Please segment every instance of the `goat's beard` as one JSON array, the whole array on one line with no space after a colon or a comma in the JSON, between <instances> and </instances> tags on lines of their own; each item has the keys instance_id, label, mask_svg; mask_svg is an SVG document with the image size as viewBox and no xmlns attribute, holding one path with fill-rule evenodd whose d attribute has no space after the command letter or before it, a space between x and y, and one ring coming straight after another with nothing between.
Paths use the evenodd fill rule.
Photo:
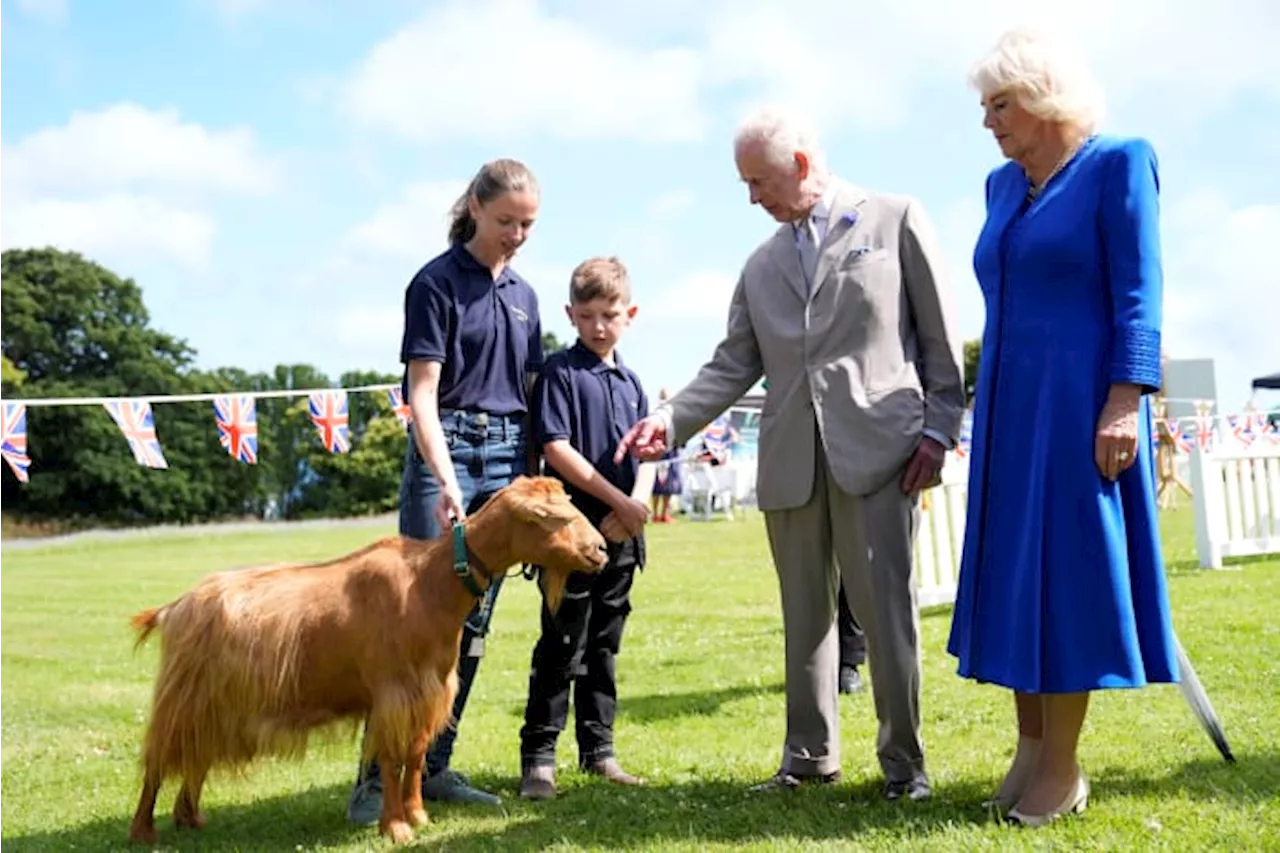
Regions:
<instances>
[{"instance_id":1,"label":"goat's beard","mask_svg":"<svg viewBox=\"0 0 1280 853\"><path fill-rule=\"evenodd\" d=\"M566 573L539 568L538 583L548 609L551 614L556 614L563 600L567 577Z\"/></svg>"}]
</instances>

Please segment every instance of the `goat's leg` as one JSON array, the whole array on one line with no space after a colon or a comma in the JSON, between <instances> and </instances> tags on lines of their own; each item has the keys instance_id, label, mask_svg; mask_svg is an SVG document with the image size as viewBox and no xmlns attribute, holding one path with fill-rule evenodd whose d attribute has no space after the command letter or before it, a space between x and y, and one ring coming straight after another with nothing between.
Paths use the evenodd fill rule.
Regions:
<instances>
[{"instance_id":1,"label":"goat's leg","mask_svg":"<svg viewBox=\"0 0 1280 853\"><path fill-rule=\"evenodd\" d=\"M405 769L402 789L405 814L411 825L421 827L429 822L429 817L424 805L422 795L422 780L425 755L430 742L429 734L424 731L415 740L410 749L409 762Z\"/></svg>"},{"instance_id":2,"label":"goat's leg","mask_svg":"<svg viewBox=\"0 0 1280 853\"><path fill-rule=\"evenodd\" d=\"M388 836L397 844L407 843L413 839L413 831L406 819L404 808L404 799L401 795L405 770L401 758L393 756L390 750L383 748L379 753L379 764L383 785L383 799L379 827L380 834Z\"/></svg>"},{"instance_id":3,"label":"goat's leg","mask_svg":"<svg viewBox=\"0 0 1280 853\"><path fill-rule=\"evenodd\" d=\"M175 803L174 814L175 825L180 828L184 827L195 829L203 828L206 822L204 815L199 810L199 801L203 785L208 772L208 767L201 767L196 769L184 777L182 786Z\"/></svg>"},{"instance_id":4,"label":"goat's leg","mask_svg":"<svg viewBox=\"0 0 1280 853\"><path fill-rule=\"evenodd\" d=\"M157 796L163 780L163 774L148 761L138 805L131 823L128 837L130 842L152 844L156 843L157 837L154 821L154 812Z\"/></svg>"}]
</instances>

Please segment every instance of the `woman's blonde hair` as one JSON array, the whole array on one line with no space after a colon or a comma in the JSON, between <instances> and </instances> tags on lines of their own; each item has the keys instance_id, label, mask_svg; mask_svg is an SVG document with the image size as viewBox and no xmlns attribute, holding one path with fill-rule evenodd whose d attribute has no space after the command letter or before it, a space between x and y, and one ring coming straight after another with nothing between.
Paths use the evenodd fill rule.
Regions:
<instances>
[{"instance_id":1,"label":"woman's blonde hair","mask_svg":"<svg viewBox=\"0 0 1280 853\"><path fill-rule=\"evenodd\" d=\"M968 82L984 97L1006 91L1013 93L1025 110L1043 119L1066 123L1089 133L1096 132L1105 110L1102 91L1084 61L1066 46L1032 30L1019 29L1005 33L986 56L973 65Z\"/></svg>"}]
</instances>

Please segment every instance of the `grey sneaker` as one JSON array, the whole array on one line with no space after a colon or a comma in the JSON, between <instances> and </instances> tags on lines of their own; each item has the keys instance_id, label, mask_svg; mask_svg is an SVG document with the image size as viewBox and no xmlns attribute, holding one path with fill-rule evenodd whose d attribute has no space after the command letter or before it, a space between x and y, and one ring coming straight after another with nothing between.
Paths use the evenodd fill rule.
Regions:
<instances>
[{"instance_id":1,"label":"grey sneaker","mask_svg":"<svg viewBox=\"0 0 1280 853\"><path fill-rule=\"evenodd\" d=\"M377 824L381 816L383 793L381 780L379 774L360 777L352 790L347 808L347 819L353 823L364 826Z\"/></svg>"},{"instance_id":2,"label":"grey sneaker","mask_svg":"<svg viewBox=\"0 0 1280 853\"><path fill-rule=\"evenodd\" d=\"M472 786L463 775L452 769L446 769L430 777L424 777L422 783L422 794L424 799L438 802L471 803L499 806L502 800L495 795Z\"/></svg>"}]
</instances>

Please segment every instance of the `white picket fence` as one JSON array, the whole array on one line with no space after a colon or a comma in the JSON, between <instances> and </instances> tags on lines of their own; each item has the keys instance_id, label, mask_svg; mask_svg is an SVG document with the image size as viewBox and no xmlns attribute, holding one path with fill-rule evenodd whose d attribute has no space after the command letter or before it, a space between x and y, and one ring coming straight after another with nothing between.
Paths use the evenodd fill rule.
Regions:
<instances>
[{"instance_id":1,"label":"white picket fence","mask_svg":"<svg viewBox=\"0 0 1280 853\"><path fill-rule=\"evenodd\" d=\"M1248 447L1235 443L1206 451L1194 446L1191 456L1190 473L1194 507L1196 540L1200 567L1222 569L1224 558L1280 553L1280 444L1267 440L1256 440Z\"/></svg>"},{"instance_id":2,"label":"white picket fence","mask_svg":"<svg viewBox=\"0 0 1280 853\"><path fill-rule=\"evenodd\" d=\"M952 603L955 599L965 529L969 471L968 458L949 452L942 471L941 484L923 493L919 522L915 544L917 598L919 606L927 607Z\"/></svg>"}]
</instances>

